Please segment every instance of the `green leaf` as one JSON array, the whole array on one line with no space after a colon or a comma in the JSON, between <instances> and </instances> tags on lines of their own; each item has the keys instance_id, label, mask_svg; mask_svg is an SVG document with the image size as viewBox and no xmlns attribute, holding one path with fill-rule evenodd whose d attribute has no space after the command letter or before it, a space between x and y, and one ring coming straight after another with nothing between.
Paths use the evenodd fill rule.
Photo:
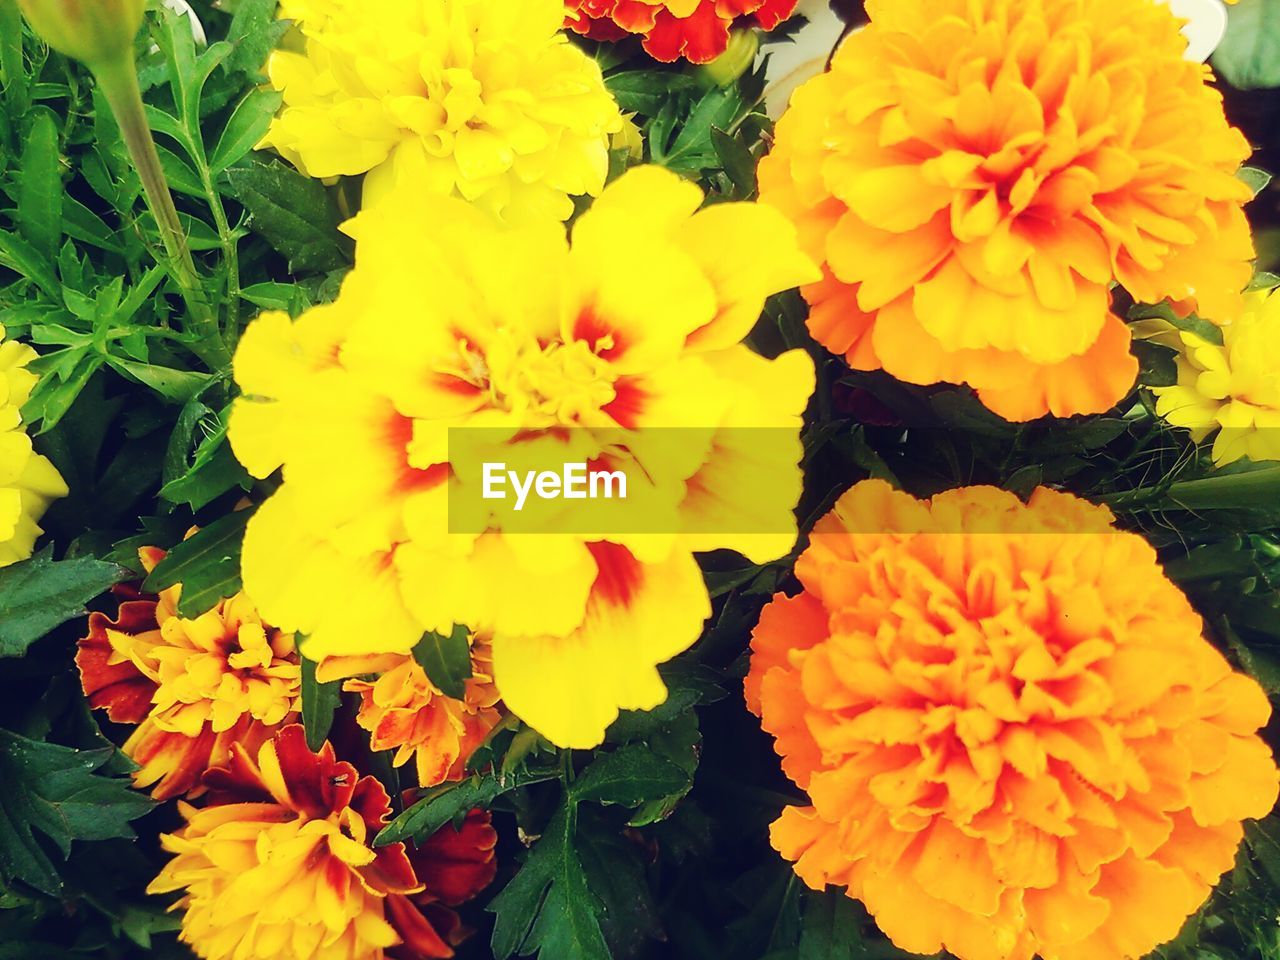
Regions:
<instances>
[{"instance_id":1,"label":"green leaf","mask_svg":"<svg viewBox=\"0 0 1280 960\"><path fill-rule=\"evenodd\" d=\"M249 286L241 290L241 297L250 303L262 309L290 311L301 291L295 286L290 284L274 282L264 282Z\"/></svg>"},{"instance_id":2,"label":"green leaf","mask_svg":"<svg viewBox=\"0 0 1280 960\"><path fill-rule=\"evenodd\" d=\"M277 110L282 102L282 94L274 90L256 89L247 94L240 102L227 122L210 159L210 171L215 176L246 156L265 135Z\"/></svg>"},{"instance_id":3,"label":"green leaf","mask_svg":"<svg viewBox=\"0 0 1280 960\"><path fill-rule=\"evenodd\" d=\"M1280 0L1242 0L1229 10L1226 34L1213 55L1213 65L1221 76L1238 89L1270 88L1280 86Z\"/></svg>"},{"instance_id":4,"label":"green leaf","mask_svg":"<svg viewBox=\"0 0 1280 960\"><path fill-rule=\"evenodd\" d=\"M60 169L58 125L52 111L44 107L35 109L27 132L17 179L17 203L16 222L21 233L44 258L53 259L58 252L61 236L63 190Z\"/></svg>"},{"instance_id":5,"label":"green leaf","mask_svg":"<svg viewBox=\"0 0 1280 960\"><path fill-rule=\"evenodd\" d=\"M316 678L316 662L304 656L301 659L301 714L308 747L314 752L318 752L328 737L341 696L341 680L319 683Z\"/></svg>"},{"instance_id":6,"label":"green leaf","mask_svg":"<svg viewBox=\"0 0 1280 960\"><path fill-rule=\"evenodd\" d=\"M740 139L725 132L717 127L713 127L710 132L712 143L726 174L736 189L738 198L747 199L756 193L756 161L747 145Z\"/></svg>"},{"instance_id":7,"label":"green leaf","mask_svg":"<svg viewBox=\"0 0 1280 960\"><path fill-rule=\"evenodd\" d=\"M29 423L40 422L39 434L44 434L57 426L103 363L103 356L89 348L77 348L64 352L67 372L64 377L54 376L43 377L22 410L24 420Z\"/></svg>"},{"instance_id":8,"label":"green leaf","mask_svg":"<svg viewBox=\"0 0 1280 960\"><path fill-rule=\"evenodd\" d=\"M29 104L29 89L30 83L23 54L23 22L16 3L0 1L0 85L3 89L8 115L18 117L26 114Z\"/></svg>"},{"instance_id":9,"label":"green leaf","mask_svg":"<svg viewBox=\"0 0 1280 960\"><path fill-rule=\"evenodd\" d=\"M85 613L84 605L127 577L127 571L116 565L86 557L54 562L48 547L28 560L0 569L0 657L21 657L30 645L58 626Z\"/></svg>"},{"instance_id":10,"label":"green leaf","mask_svg":"<svg viewBox=\"0 0 1280 960\"><path fill-rule=\"evenodd\" d=\"M53 271L51 259L42 256L37 249L17 235L0 229L0 265L8 268L32 281L49 297L55 301L60 301L60 285Z\"/></svg>"},{"instance_id":11,"label":"green leaf","mask_svg":"<svg viewBox=\"0 0 1280 960\"><path fill-rule=\"evenodd\" d=\"M1193 313L1183 318L1175 313L1167 302L1153 305L1142 304L1136 305L1129 311L1129 320L1134 321L1157 319L1165 321L1176 329L1189 332L1212 344L1223 345L1223 336L1221 328Z\"/></svg>"},{"instance_id":12,"label":"green leaf","mask_svg":"<svg viewBox=\"0 0 1280 960\"><path fill-rule=\"evenodd\" d=\"M397 817L380 832L375 841L375 847L412 839L422 840L432 835L444 825L474 809L488 808L497 798L516 789L559 778L559 770L538 770L518 773L504 778L493 773L477 774L466 780L448 783L427 791L423 797Z\"/></svg>"},{"instance_id":13,"label":"green leaf","mask_svg":"<svg viewBox=\"0 0 1280 960\"><path fill-rule=\"evenodd\" d=\"M337 232L338 213L323 185L278 162L269 163L251 159L246 166L233 166L226 171L233 193L249 212L249 226L288 259L291 272L319 272L335 268L348 262L349 243Z\"/></svg>"},{"instance_id":14,"label":"green leaf","mask_svg":"<svg viewBox=\"0 0 1280 960\"><path fill-rule=\"evenodd\" d=\"M646 743L633 743L597 757L583 772L573 784L571 789L574 800L635 807L648 801L661 799L690 785L690 775L677 764L659 754Z\"/></svg>"},{"instance_id":15,"label":"green leaf","mask_svg":"<svg viewBox=\"0 0 1280 960\"><path fill-rule=\"evenodd\" d=\"M517 873L487 908L496 917L491 944L495 960L505 960L515 954L530 956L536 954L543 960L612 960L598 920L601 904L588 883L575 844L576 806L568 801L559 810Z\"/></svg>"},{"instance_id":16,"label":"green leaf","mask_svg":"<svg viewBox=\"0 0 1280 960\"><path fill-rule=\"evenodd\" d=\"M226 66L230 69L255 76L259 75L270 52L289 28L290 22L276 18L278 0L241 0L236 4L234 16L228 29L228 40L235 46L233 51L226 61Z\"/></svg>"},{"instance_id":17,"label":"green leaf","mask_svg":"<svg viewBox=\"0 0 1280 960\"><path fill-rule=\"evenodd\" d=\"M252 479L236 458L225 438L225 429L207 454L198 452L195 464L188 471L165 485L160 492L161 497L173 503L187 504L194 510L199 510L214 500L236 487L246 491L252 486Z\"/></svg>"},{"instance_id":18,"label":"green leaf","mask_svg":"<svg viewBox=\"0 0 1280 960\"><path fill-rule=\"evenodd\" d=\"M180 616L194 618L210 610L219 602L236 594L242 587L240 572L240 552L247 524L254 511L249 508L232 513L203 528L186 540L174 546L146 580L144 589L155 594L181 582L182 588L178 611Z\"/></svg>"},{"instance_id":19,"label":"green leaf","mask_svg":"<svg viewBox=\"0 0 1280 960\"><path fill-rule=\"evenodd\" d=\"M622 111L650 117L656 116L665 102L676 94L694 89L697 83L694 77L665 70L637 70L617 73L606 78L606 85L617 101Z\"/></svg>"},{"instance_id":20,"label":"green leaf","mask_svg":"<svg viewBox=\"0 0 1280 960\"><path fill-rule=\"evenodd\" d=\"M53 861L36 838L37 832L50 840L64 859L70 854L72 840L97 840L134 837L129 822L148 812L154 804L147 796L131 789L129 777L109 777L97 773L114 758L115 749L80 750L31 740L6 730L0 730L0 867L0 880L20 880L49 895L57 895L62 885Z\"/></svg>"},{"instance_id":21,"label":"green leaf","mask_svg":"<svg viewBox=\"0 0 1280 960\"><path fill-rule=\"evenodd\" d=\"M915 956L898 949L884 939L868 937L864 932L868 919L864 909L840 890L829 890L825 892L805 891L797 960L906 960Z\"/></svg>"},{"instance_id":22,"label":"green leaf","mask_svg":"<svg viewBox=\"0 0 1280 960\"><path fill-rule=\"evenodd\" d=\"M465 696L465 683L472 675L472 668L468 628L456 624L448 637L435 632L427 632L413 650L414 658L423 669L431 683L446 696L461 701Z\"/></svg>"},{"instance_id":23,"label":"green leaf","mask_svg":"<svg viewBox=\"0 0 1280 960\"><path fill-rule=\"evenodd\" d=\"M673 813L680 802L691 790L698 765L702 740L697 714L691 709L675 719L667 727L652 734L647 744L657 755L678 767L685 775L685 782L674 790L658 798L649 800L641 804L628 822L630 826L637 827L646 826L664 820Z\"/></svg>"},{"instance_id":24,"label":"green leaf","mask_svg":"<svg viewBox=\"0 0 1280 960\"><path fill-rule=\"evenodd\" d=\"M201 198L205 196L204 188L198 175L189 163L167 148L157 144L157 151L166 180L171 189L191 197Z\"/></svg>"},{"instance_id":25,"label":"green leaf","mask_svg":"<svg viewBox=\"0 0 1280 960\"><path fill-rule=\"evenodd\" d=\"M1249 166L1242 166L1237 172L1237 176L1252 189L1255 196L1261 193L1273 179L1272 173L1259 167Z\"/></svg>"},{"instance_id":26,"label":"green leaf","mask_svg":"<svg viewBox=\"0 0 1280 960\"><path fill-rule=\"evenodd\" d=\"M152 364L139 363L113 356L107 359L109 365L135 379L166 399L178 403L186 403L202 392L214 379L211 374L169 368Z\"/></svg>"},{"instance_id":27,"label":"green leaf","mask_svg":"<svg viewBox=\"0 0 1280 960\"><path fill-rule=\"evenodd\" d=\"M606 818L591 818L581 815L575 845L591 892L600 899L601 908L596 917L614 960L639 960L653 955L645 948L649 942L662 937L663 930L646 876L643 848L624 835Z\"/></svg>"}]
</instances>

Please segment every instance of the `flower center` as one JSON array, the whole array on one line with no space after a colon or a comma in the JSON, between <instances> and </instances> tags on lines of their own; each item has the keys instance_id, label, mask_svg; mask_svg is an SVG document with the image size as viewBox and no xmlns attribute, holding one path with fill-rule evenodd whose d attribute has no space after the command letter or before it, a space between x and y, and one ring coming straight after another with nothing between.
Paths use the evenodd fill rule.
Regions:
<instances>
[{"instance_id":1,"label":"flower center","mask_svg":"<svg viewBox=\"0 0 1280 960\"><path fill-rule=\"evenodd\" d=\"M614 386L616 376L609 362L595 351L608 347L607 340L593 346L584 341L542 343L529 339L511 337L498 340L482 356L463 344L460 349L464 377L477 385L486 384L495 405L523 416L528 428L578 425L611 402L617 396Z\"/></svg>"}]
</instances>

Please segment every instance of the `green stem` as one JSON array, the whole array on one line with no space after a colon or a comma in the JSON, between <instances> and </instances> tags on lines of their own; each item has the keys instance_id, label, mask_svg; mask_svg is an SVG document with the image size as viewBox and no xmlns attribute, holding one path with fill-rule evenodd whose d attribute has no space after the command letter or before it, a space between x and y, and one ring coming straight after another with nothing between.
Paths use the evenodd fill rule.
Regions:
<instances>
[{"instance_id":1,"label":"green stem","mask_svg":"<svg viewBox=\"0 0 1280 960\"><path fill-rule=\"evenodd\" d=\"M1173 482L1163 486L1145 487L1113 494L1100 498L1101 502L1121 510L1143 509L1153 504L1160 509L1178 508L1197 511L1219 509L1272 509L1280 496L1280 466L1267 466L1247 471L1219 474L1193 480Z\"/></svg>"},{"instance_id":2,"label":"green stem","mask_svg":"<svg viewBox=\"0 0 1280 960\"><path fill-rule=\"evenodd\" d=\"M147 120L135 69L131 60L123 59L115 65L99 64L94 71L100 87L118 123L122 136L139 175L148 207L156 221L169 262L168 267L186 302L197 341L193 348L214 372L221 373L229 369L231 357L222 339L217 320L206 300L163 170Z\"/></svg>"},{"instance_id":3,"label":"green stem","mask_svg":"<svg viewBox=\"0 0 1280 960\"><path fill-rule=\"evenodd\" d=\"M201 158L200 175L207 202L212 213L220 241L227 273L227 315L224 333L224 343L234 346L239 336L239 317L241 289L239 276L238 244L231 228L221 199L214 184L208 165Z\"/></svg>"}]
</instances>

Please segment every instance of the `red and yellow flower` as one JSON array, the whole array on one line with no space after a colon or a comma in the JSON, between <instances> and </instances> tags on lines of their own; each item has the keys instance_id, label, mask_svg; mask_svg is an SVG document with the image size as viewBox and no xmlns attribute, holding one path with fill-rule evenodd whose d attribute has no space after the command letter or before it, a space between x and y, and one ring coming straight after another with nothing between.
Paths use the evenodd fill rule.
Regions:
<instances>
[{"instance_id":1,"label":"red and yellow flower","mask_svg":"<svg viewBox=\"0 0 1280 960\"><path fill-rule=\"evenodd\" d=\"M1104 412L1123 398L1137 376L1127 327L1111 310L1109 285L1116 280L1138 301L1195 300L1207 317L1234 317L1251 274L1252 244L1242 206L1253 194L1234 174L1251 150L1242 133L1229 126L1207 67L1187 61L1179 21L1166 5L1141 0L869 0L870 26L845 40L827 73L801 86L778 126L774 150L760 166L761 196L797 223L805 250L824 263L826 278L806 290L814 336L859 369L881 369L909 383L969 383L988 407L1010 420Z\"/></svg>"},{"instance_id":2,"label":"red and yellow flower","mask_svg":"<svg viewBox=\"0 0 1280 960\"><path fill-rule=\"evenodd\" d=\"M658 61L671 62L683 58L695 63L707 63L724 53L729 43L730 29L739 19L769 31L792 15L799 0L567 0L566 26L595 40L616 40L631 35L642 35L645 50Z\"/></svg>"},{"instance_id":3,"label":"red and yellow flower","mask_svg":"<svg viewBox=\"0 0 1280 960\"><path fill-rule=\"evenodd\" d=\"M875 480L853 487L818 525L796 568L803 592L773 599L755 631L746 699L774 738L786 772L810 797L810 805L787 808L772 829L772 842L809 886L839 885L864 902L882 929L901 948L924 955L945 948L964 960L1080 960L1141 956L1172 937L1234 861L1244 819L1266 816L1277 798L1277 767L1259 731L1271 709L1258 683L1240 675L1204 637L1202 620L1163 572L1145 539L1112 529L1110 512L1065 494L1039 489L1027 504L995 488L965 488L920 501Z\"/></svg>"},{"instance_id":4,"label":"red and yellow flower","mask_svg":"<svg viewBox=\"0 0 1280 960\"><path fill-rule=\"evenodd\" d=\"M284 486L250 520L242 556L246 590L273 621L306 635L308 657L408 654L426 631L446 633L459 623L492 640L492 677L506 707L561 746L595 746L619 709L652 709L667 693L655 667L693 644L711 607L693 552L729 547L764 561L787 552L795 538L794 506L800 494L800 420L813 386L813 364L802 350L767 361L741 344L771 293L817 278L785 219L771 208L737 202L699 209L703 193L666 170L641 167L616 180L574 225L571 245L558 223L505 228L465 204L413 190L356 218L357 262L335 303L314 308L294 322L281 313L264 314L247 331L236 356L235 375L246 396L234 407L229 434L235 452L253 475L264 478L283 465ZM581 459L592 460L623 433L632 438L609 454L645 461L658 527L639 535L504 535L501 523L488 518L471 533L450 532L451 428L493 435L499 459L544 453L565 459L567 437ZM644 443L666 427L684 431L688 438L665 460ZM757 427L785 440L763 464L750 430ZM737 502L748 476L767 475L770 496Z\"/></svg>"},{"instance_id":5,"label":"red and yellow flower","mask_svg":"<svg viewBox=\"0 0 1280 960\"><path fill-rule=\"evenodd\" d=\"M328 743L316 754L307 749L301 726L288 726L254 753L236 744L226 765L206 774L209 802L201 810L182 804L185 827L161 838L165 850L175 855L148 889L152 893L182 893L174 909L183 911L181 938L204 960L419 960L450 957L462 931L452 907L473 897L493 879L495 834L485 814L472 813L458 832L448 825L419 848L397 843L375 848L371 842L390 816L390 799L376 779L362 776L348 763L337 760Z\"/></svg>"},{"instance_id":6,"label":"red and yellow flower","mask_svg":"<svg viewBox=\"0 0 1280 960\"><path fill-rule=\"evenodd\" d=\"M465 696L460 700L445 695L432 684L425 671L412 656L398 654L330 658L318 668L317 679L323 682L349 677L342 689L361 695L357 724L370 733L373 751L394 750L393 765L400 768L413 758L419 787L429 787L464 776L466 762L500 721L499 695L492 679L492 655L488 642L472 640L472 675L465 683Z\"/></svg>"},{"instance_id":7,"label":"red and yellow flower","mask_svg":"<svg viewBox=\"0 0 1280 960\"><path fill-rule=\"evenodd\" d=\"M201 778L207 769L227 763L234 743L253 751L300 714L301 672L293 635L265 624L248 598L240 593L193 620L177 614L182 585L176 585L157 596L143 596L127 588L115 621L100 613L90 614L88 635L80 640L76 659L84 691L92 708L104 710L113 722L138 725L121 749L140 766L133 776L136 787L150 789L156 800L203 793ZM148 573L164 558L164 551L146 547L138 553Z\"/></svg>"}]
</instances>

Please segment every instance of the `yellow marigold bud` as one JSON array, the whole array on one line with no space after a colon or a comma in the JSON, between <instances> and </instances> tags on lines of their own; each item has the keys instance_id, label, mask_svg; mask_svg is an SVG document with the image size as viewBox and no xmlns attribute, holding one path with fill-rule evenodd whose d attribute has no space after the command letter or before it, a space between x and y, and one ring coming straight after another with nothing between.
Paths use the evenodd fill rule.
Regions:
<instances>
[{"instance_id":1,"label":"yellow marigold bud","mask_svg":"<svg viewBox=\"0 0 1280 960\"><path fill-rule=\"evenodd\" d=\"M700 67L698 72L707 80L718 86L728 86L737 80L753 66L760 46L760 39L756 30L735 30L730 36L726 50L712 61Z\"/></svg>"},{"instance_id":2,"label":"yellow marigold bud","mask_svg":"<svg viewBox=\"0 0 1280 960\"><path fill-rule=\"evenodd\" d=\"M61 53L79 60L92 67L117 59L129 51L142 22L145 0L19 0L19 5L30 26L49 46Z\"/></svg>"}]
</instances>

